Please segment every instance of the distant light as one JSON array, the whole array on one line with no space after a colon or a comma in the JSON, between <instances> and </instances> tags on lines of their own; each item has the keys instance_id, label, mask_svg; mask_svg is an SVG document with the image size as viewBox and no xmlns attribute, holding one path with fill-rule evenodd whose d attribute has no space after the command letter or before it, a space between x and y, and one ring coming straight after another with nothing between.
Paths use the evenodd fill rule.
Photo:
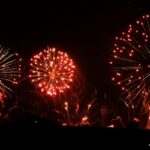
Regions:
<instances>
[{"instance_id":1,"label":"distant light","mask_svg":"<svg viewBox=\"0 0 150 150\"><path fill-rule=\"evenodd\" d=\"M36 120L33 122L37 124L39 122Z\"/></svg>"}]
</instances>

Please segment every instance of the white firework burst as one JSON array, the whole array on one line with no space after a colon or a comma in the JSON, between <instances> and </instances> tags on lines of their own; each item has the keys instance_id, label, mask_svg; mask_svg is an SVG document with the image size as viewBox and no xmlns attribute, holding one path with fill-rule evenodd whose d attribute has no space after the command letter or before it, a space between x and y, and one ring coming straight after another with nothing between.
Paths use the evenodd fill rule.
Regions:
<instances>
[{"instance_id":1,"label":"white firework burst","mask_svg":"<svg viewBox=\"0 0 150 150\"><path fill-rule=\"evenodd\" d=\"M13 92L12 88L14 84L18 84L19 79L21 76L21 60L23 59L19 58L19 57L18 53L10 53L10 50L5 48L1 46L0 47L0 93L4 96L11 95L9 94Z\"/></svg>"}]
</instances>

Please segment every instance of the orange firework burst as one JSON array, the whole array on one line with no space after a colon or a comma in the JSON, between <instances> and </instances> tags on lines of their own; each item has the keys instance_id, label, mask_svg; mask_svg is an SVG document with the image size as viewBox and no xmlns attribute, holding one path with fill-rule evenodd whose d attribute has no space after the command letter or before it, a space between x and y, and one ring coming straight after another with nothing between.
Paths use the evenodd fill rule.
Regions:
<instances>
[{"instance_id":1,"label":"orange firework burst","mask_svg":"<svg viewBox=\"0 0 150 150\"><path fill-rule=\"evenodd\" d=\"M64 92L68 89L69 89L74 79L75 73L75 69L76 69L75 65L73 61L68 55L67 53L60 51L59 51L54 48L48 48L48 49L41 52L31 58L31 62L30 64L31 68L31 72L29 76L32 82L41 89L41 92L45 92L47 95L54 96Z\"/></svg>"}]
</instances>

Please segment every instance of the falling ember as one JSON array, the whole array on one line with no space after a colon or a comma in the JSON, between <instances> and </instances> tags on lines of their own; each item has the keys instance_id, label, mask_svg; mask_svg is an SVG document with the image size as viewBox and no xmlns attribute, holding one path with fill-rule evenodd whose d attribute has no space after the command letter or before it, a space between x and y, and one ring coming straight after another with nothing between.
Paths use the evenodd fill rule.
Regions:
<instances>
[{"instance_id":1,"label":"falling ember","mask_svg":"<svg viewBox=\"0 0 150 150\"><path fill-rule=\"evenodd\" d=\"M111 61L108 63L111 65L114 63Z\"/></svg>"},{"instance_id":2,"label":"falling ember","mask_svg":"<svg viewBox=\"0 0 150 150\"><path fill-rule=\"evenodd\" d=\"M82 118L82 122L84 122L88 120L88 118L89 117L85 116Z\"/></svg>"},{"instance_id":3,"label":"falling ember","mask_svg":"<svg viewBox=\"0 0 150 150\"><path fill-rule=\"evenodd\" d=\"M114 128L114 125L112 124L107 127L109 128Z\"/></svg>"},{"instance_id":4,"label":"falling ember","mask_svg":"<svg viewBox=\"0 0 150 150\"><path fill-rule=\"evenodd\" d=\"M141 121L137 118L133 118L133 119L135 122L139 122Z\"/></svg>"},{"instance_id":5,"label":"falling ember","mask_svg":"<svg viewBox=\"0 0 150 150\"><path fill-rule=\"evenodd\" d=\"M142 93L145 91L149 91L150 85L150 43L150 38L149 40L150 34L150 19L149 15L145 15L138 19L134 25L129 25L127 32L123 32L123 33L119 39L119 37L115 38L115 42L112 54L112 59L113 64L110 62L111 65L113 65L114 74L113 75L112 80L124 89L122 93L122 96L126 99L131 100L132 102L137 99L141 99L144 98ZM115 54L114 56L114 52L115 50Z\"/></svg>"},{"instance_id":6,"label":"falling ember","mask_svg":"<svg viewBox=\"0 0 150 150\"><path fill-rule=\"evenodd\" d=\"M148 117L147 126L146 124L146 129L150 129L150 114Z\"/></svg>"},{"instance_id":7,"label":"falling ember","mask_svg":"<svg viewBox=\"0 0 150 150\"><path fill-rule=\"evenodd\" d=\"M4 101L3 100L3 95L4 94L0 93L0 102Z\"/></svg>"},{"instance_id":8,"label":"falling ember","mask_svg":"<svg viewBox=\"0 0 150 150\"><path fill-rule=\"evenodd\" d=\"M67 53L60 51L59 51L54 48L48 48L48 49L43 51L36 55L31 58L31 64L30 62L31 69L29 77L34 84L41 89L41 92L43 92L51 96L55 96L59 94L64 93L66 90L71 88L71 85L74 79L75 73L76 68L74 63L72 59L69 57Z\"/></svg>"},{"instance_id":9,"label":"falling ember","mask_svg":"<svg viewBox=\"0 0 150 150\"><path fill-rule=\"evenodd\" d=\"M9 49L5 49L4 47L0 47L0 94L1 92L0 97L1 100L8 95L9 95L13 92L12 87L13 89L13 85L18 84L18 82L21 76L21 63L22 59L20 58L19 57L18 53L10 53Z\"/></svg>"},{"instance_id":10,"label":"falling ember","mask_svg":"<svg viewBox=\"0 0 150 150\"><path fill-rule=\"evenodd\" d=\"M88 111L91 107L91 104L88 104Z\"/></svg>"},{"instance_id":11,"label":"falling ember","mask_svg":"<svg viewBox=\"0 0 150 150\"><path fill-rule=\"evenodd\" d=\"M81 125L88 125L89 124L88 120L88 116L83 116L85 117L82 117Z\"/></svg>"},{"instance_id":12,"label":"falling ember","mask_svg":"<svg viewBox=\"0 0 150 150\"><path fill-rule=\"evenodd\" d=\"M65 101L64 106L65 110L68 111L68 103L66 102Z\"/></svg>"}]
</instances>

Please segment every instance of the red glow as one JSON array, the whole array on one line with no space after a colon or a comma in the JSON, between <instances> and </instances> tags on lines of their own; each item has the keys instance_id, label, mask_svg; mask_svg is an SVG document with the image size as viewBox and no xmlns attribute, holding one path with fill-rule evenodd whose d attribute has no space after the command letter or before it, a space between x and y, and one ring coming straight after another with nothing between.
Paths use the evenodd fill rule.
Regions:
<instances>
[{"instance_id":1,"label":"red glow","mask_svg":"<svg viewBox=\"0 0 150 150\"><path fill-rule=\"evenodd\" d=\"M0 100L2 103L3 99L3 95L4 97L3 93L0 92Z\"/></svg>"},{"instance_id":2,"label":"red glow","mask_svg":"<svg viewBox=\"0 0 150 150\"><path fill-rule=\"evenodd\" d=\"M31 71L29 76L34 84L41 89L41 92L45 92L47 95L54 96L60 93L65 93L63 92L67 89L70 89L70 86L74 79L75 71L76 67L74 64L73 60L69 57L67 53L59 51L58 51L54 48L48 48L48 49L43 51L36 55L32 57L30 65L31 67Z\"/></svg>"}]
</instances>

